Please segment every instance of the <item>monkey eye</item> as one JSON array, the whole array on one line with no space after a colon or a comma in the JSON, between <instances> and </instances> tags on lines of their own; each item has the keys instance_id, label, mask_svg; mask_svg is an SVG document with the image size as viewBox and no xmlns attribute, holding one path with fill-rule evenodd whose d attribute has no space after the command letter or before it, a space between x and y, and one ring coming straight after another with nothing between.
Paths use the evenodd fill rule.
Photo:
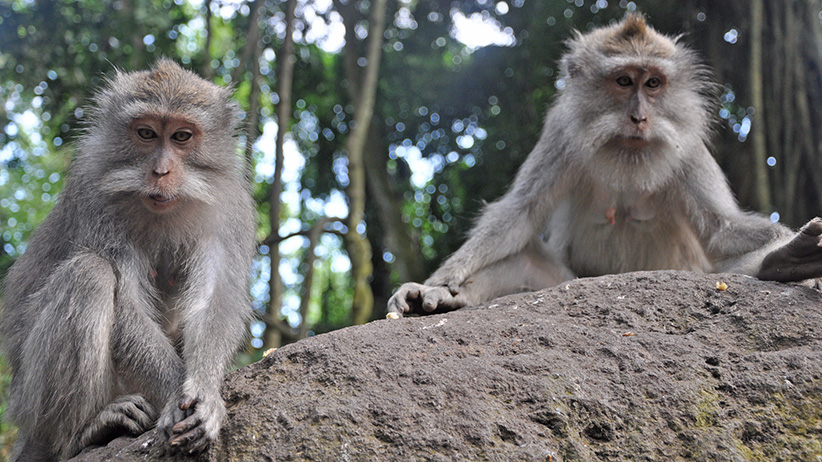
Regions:
<instances>
[{"instance_id":1,"label":"monkey eye","mask_svg":"<svg viewBox=\"0 0 822 462\"><path fill-rule=\"evenodd\" d=\"M632 79L628 76L623 76L625 75L621 76L616 79L616 83L620 86L625 87L631 86L633 84Z\"/></svg>"},{"instance_id":2,"label":"monkey eye","mask_svg":"<svg viewBox=\"0 0 822 462\"><path fill-rule=\"evenodd\" d=\"M646 81L646 86L653 89L658 88L661 84L662 83L660 78L656 77L652 77Z\"/></svg>"},{"instance_id":3,"label":"monkey eye","mask_svg":"<svg viewBox=\"0 0 822 462\"><path fill-rule=\"evenodd\" d=\"M145 140L150 140L156 138L157 138L157 134L152 130L147 128L138 128L136 131L138 136L142 139Z\"/></svg>"},{"instance_id":4,"label":"monkey eye","mask_svg":"<svg viewBox=\"0 0 822 462\"><path fill-rule=\"evenodd\" d=\"M192 133L187 131L181 131L183 130L175 132L171 137L173 141L183 142L188 140L192 137Z\"/></svg>"}]
</instances>

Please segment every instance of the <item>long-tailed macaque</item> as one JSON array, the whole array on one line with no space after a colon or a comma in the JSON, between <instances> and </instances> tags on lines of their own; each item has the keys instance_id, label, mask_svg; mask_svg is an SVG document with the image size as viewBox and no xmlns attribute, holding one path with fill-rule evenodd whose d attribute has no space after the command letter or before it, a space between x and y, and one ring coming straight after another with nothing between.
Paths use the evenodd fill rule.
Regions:
<instances>
[{"instance_id":1,"label":"long-tailed macaque","mask_svg":"<svg viewBox=\"0 0 822 462\"><path fill-rule=\"evenodd\" d=\"M163 58L147 71L130 73L118 72L97 95L59 201L33 236L26 252L16 261L6 277L2 335L4 351L13 371L7 411L19 430L13 461L49 461L71 457L85 448L104 444L120 434L136 435L158 426L172 452L198 452L217 436L226 411L220 393L222 377L246 331L251 312L248 291L256 230L253 204L236 141L238 110L229 90L210 83Z\"/></svg>"},{"instance_id":2,"label":"long-tailed macaque","mask_svg":"<svg viewBox=\"0 0 822 462\"><path fill-rule=\"evenodd\" d=\"M714 114L714 87L708 70L683 43L654 31L640 15L630 15L617 24L574 36L561 63L560 87L564 86L547 114L541 138L520 169L509 192L485 209L466 241L424 284L406 283L389 299L388 316L448 310L479 303L501 295L553 286L572 278L642 270L670 269L741 273L779 281L798 281L822 276L822 221L814 218L798 234L761 216L741 211L707 145Z\"/></svg>"}]
</instances>

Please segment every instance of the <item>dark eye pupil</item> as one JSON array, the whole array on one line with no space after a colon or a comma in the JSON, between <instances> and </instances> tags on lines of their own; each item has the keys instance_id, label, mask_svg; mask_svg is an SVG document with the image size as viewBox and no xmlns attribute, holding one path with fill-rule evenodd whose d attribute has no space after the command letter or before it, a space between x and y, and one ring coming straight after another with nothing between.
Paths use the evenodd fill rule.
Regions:
<instances>
[{"instance_id":1,"label":"dark eye pupil","mask_svg":"<svg viewBox=\"0 0 822 462\"><path fill-rule=\"evenodd\" d=\"M155 137L156 136L152 130L144 128L142 128L137 130L137 135L144 139L151 139Z\"/></svg>"},{"instance_id":2,"label":"dark eye pupil","mask_svg":"<svg viewBox=\"0 0 822 462\"><path fill-rule=\"evenodd\" d=\"M653 79L649 79L647 83L647 86L651 88L655 88L659 86L660 84L660 80L657 78L651 78Z\"/></svg>"},{"instance_id":3,"label":"dark eye pupil","mask_svg":"<svg viewBox=\"0 0 822 462\"><path fill-rule=\"evenodd\" d=\"M192 134L188 132L184 132L180 131L182 132L177 132L171 137L175 140L178 141L185 141L191 138Z\"/></svg>"},{"instance_id":4,"label":"dark eye pupil","mask_svg":"<svg viewBox=\"0 0 822 462\"><path fill-rule=\"evenodd\" d=\"M626 76L622 76L622 77L617 78L616 83L621 86L630 86L632 82L630 78Z\"/></svg>"}]
</instances>

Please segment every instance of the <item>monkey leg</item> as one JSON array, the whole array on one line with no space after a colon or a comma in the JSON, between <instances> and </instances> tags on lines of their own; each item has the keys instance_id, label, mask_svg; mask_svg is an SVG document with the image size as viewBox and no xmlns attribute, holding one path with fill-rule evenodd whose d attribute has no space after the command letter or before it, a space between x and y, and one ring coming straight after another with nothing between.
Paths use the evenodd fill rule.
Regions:
<instances>
[{"instance_id":1,"label":"monkey leg","mask_svg":"<svg viewBox=\"0 0 822 462\"><path fill-rule=\"evenodd\" d=\"M142 395L134 394L121 396L105 406L98 415L83 431L80 437L80 445L84 447L104 445L115 438L123 435L138 436L153 427L159 414L158 410Z\"/></svg>"},{"instance_id":2,"label":"monkey leg","mask_svg":"<svg viewBox=\"0 0 822 462\"><path fill-rule=\"evenodd\" d=\"M822 219L815 218L803 226L791 241L768 254L763 260L760 268L756 276L760 279L784 282L793 282L822 277Z\"/></svg>"},{"instance_id":3,"label":"monkey leg","mask_svg":"<svg viewBox=\"0 0 822 462\"><path fill-rule=\"evenodd\" d=\"M32 295L24 306L17 308L34 318L20 352L20 366L15 372L10 391L9 413L20 427L21 441L43 437L53 454L65 459L74 455L83 448L79 438L84 426L111 400L116 383L111 355L111 344L116 280L114 272L108 261L94 254L82 252L59 264L53 271L41 289ZM26 454L21 454L21 460L27 460Z\"/></svg>"},{"instance_id":4,"label":"monkey leg","mask_svg":"<svg viewBox=\"0 0 822 462\"><path fill-rule=\"evenodd\" d=\"M119 291L119 303L123 308L119 310L114 329L114 360L118 373L118 378L129 392L139 392L156 408L161 408L174 399L180 392L184 374L184 364L172 342L155 319L155 309L153 297L140 283L140 276L138 266L123 265Z\"/></svg>"},{"instance_id":5,"label":"monkey leg","mask_svg":"<svg viewBox=\"0 0 822 462\"><path fill-rule=\"evenodd\" d=\"M57 458L47 443L44 437L18 432L17 440L10 454L10 460L13 462L50 462Z\"/></svg>"}]
</instances>

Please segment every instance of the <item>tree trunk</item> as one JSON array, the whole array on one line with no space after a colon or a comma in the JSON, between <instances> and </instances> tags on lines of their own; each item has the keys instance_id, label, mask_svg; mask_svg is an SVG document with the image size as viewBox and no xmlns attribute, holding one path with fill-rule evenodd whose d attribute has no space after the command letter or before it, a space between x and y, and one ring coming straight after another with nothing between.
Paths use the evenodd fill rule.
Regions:
<instances>
[{"instance_id":1,"label":"tree trunk","mask_svg":"<svg viewBox=\"0 0 822 462\"><path fill-rule=\"evenodd\" d=\"M259 53L259 43L260 32L259 21L265 8L265 1L259 0L254 0L249 3L250 11L248 29L246 36L246 43L243 49L241 59L241 64L232 71L231 78L232 83L237 82L242 79L243 74L247 68L246 66L252 65L259 70L259 65L258 61ZM252 60L252 56L257 56L257 59Z\"/></svg>"},{"instance_id":2,"label":"tree trunk","mask_svg":"<svg viewBox=\"0 0 822 462\"><path fill-rule=\"evenodd\" d=\"M764 11L763 0L751 0L750 54L749 67L750 92L752 104L756 111L753 117L752 132L754 185L753 190L754 207L761 212L768 213L772 210L770 186L768 179L767 157L764 126L766 109L763 96L762 59L762 50Z\"/></svg>"},{"instance_id":3,"label":"tree trunk","mask_svg":"<svg viewBox=\"0 0 822 462\"><path fill-rule=\"evenodd\" d=\"M352 319L355 324L361 324L370 321L373 311L373 296L368 282L373 270L371 259L372 253L371 246L365 235L364 219L366 184L364 161L364 151L375 104L386 17L386 0L374 0L371 5L366 56L366 65L359 91L359 99L355 103L354 125L345 143L345 149L348 156L349 184L346 190L349 201L349 215L347 221L348 230L345 237L351 263L354 282L354 292L352 304Z\"/></svg>"},{"instance_id":4,"label":"tree trunk","mask_svg":"<svg viewBox=\"0 0 822 462\"><path fill-rule=\"evenodd\" d=\"M769 203L780 213L782 222L797 227L820 212L822 191L822 132L814 127L822 127L822 110L819 106L822 90L822 29L819 18L822 5L818 0L736 0L724 2L701 0L698 5L707 13L708 21L717 20L706 27L726 28L750 22L750 41L740 41L735 48L749 42L751 49L738 51L749 60L741 61L734 55L716 56L719 83L733 82L738 95L745 95L749 100L738 98L735 104L756 107L751 143L754 155L752 160L738 157L739 147L732 144L720 145L725 157L734 169L728 173L734 182L744 175L753 176L752 188L745 188L739 201L767 212ZM769 155L776 159L776 167L764 170L770 178L768 182L763 181L763 162ZM748 73L738 73L740 65L748 66ZM707 49L714 47L713 43L704 43ZM732 64L723 67L724 61Z\"/></svg>"},{"instance_id":5,"label":"tree trunk","mask_svg":"<svg viewBox=\"0 0 822 462\"><path fill-rule=\"evenodd\" d=\"M284 143L285 135L290 125L290 116L292 108L292 95L293 71L295 62L293 34L295 18L296 0L288 0L286 4L286 19L287 29L278 60L278 91L279 101L277 109L277 118L278 130L275 150L275 166L274 177L269 195L270 210L269 215L269 221L271 232L270 257L271 265L269 287L270 300L266 316L266 333L264 339L265 348L279 347L282 343L282 334L285 327L279 317L279 312L282 302L282 282L278 271L280 259L279 248L280 239L279 234L281 206L280 197L283 191L282 172L284 161Z\"/></svg>"},{"instance_id":6,"label":"tree trunk","mask_svg":"<svg viewBox=\"0 0 822 462\"><path fill-rule=\"evenodd\" d=\"M307 235L309 242L305 255L304 260L306 268L302 286L303 288L299 312L301 317L301 323L298 330L297 338L305 338L308 331L308 325L306 320L310 303L314 273L314 264L316 259L315 250L316 246L323 231L324 225L333 219L325 217L319 220L311 226Z\"/></svg>"},{"instance_id":7,"label":"tree trunk","mask_svg":"<svg viewBox=\"0 0 822 462\"><path fill-rule=\"evenodd\" d=\"M212 18L211 5L211 0L204 1L205 15L204 19L206 39L204 50L204 60L201 69L201 76L207 80L211 80L213 76L213 70L211 66L211 56L210 52L212 37L212 31L211 22Z\"/></svg>"}]
</instances>

